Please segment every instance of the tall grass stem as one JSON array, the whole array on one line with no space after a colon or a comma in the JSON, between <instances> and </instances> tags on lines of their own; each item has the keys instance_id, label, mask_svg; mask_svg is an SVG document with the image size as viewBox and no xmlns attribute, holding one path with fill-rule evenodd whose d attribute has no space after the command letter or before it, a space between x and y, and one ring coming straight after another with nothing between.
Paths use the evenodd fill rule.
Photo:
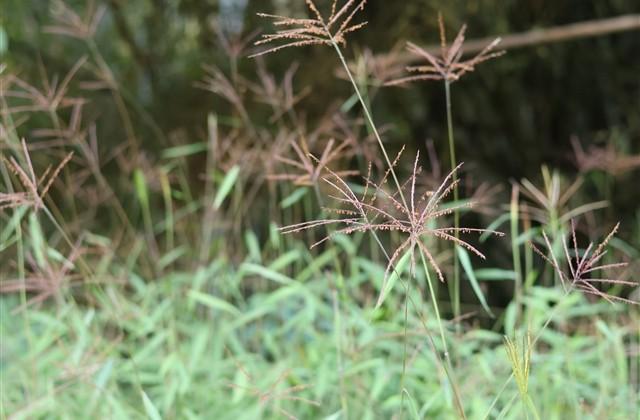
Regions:
<instances>
[{"instance_id":1,"label":"tall grass stem","mask_svg":"<svg viewBox=\"0 0 640 420\"><path fill-rule=\"evenodd\" d=\"M453 194L454 202L458 203L459 197L458 187L456 184L458 178L457 174L454 170L457 166L453 128L451 90L450 86L451 82L445 79L444 83L445 87L446 113L449 151L451 170L454 171L452 177L452 182L454 185ZM458 255L456 251L457 246L454 242L453 262L454 273L453 280L449 288L451 296L454 318L458 320L461 314L460 305L460 275ZM454 210L454 225L455 229L454 234L457 242L459 238L460 215L458 209Z\"/></svg>"}]
</instances>

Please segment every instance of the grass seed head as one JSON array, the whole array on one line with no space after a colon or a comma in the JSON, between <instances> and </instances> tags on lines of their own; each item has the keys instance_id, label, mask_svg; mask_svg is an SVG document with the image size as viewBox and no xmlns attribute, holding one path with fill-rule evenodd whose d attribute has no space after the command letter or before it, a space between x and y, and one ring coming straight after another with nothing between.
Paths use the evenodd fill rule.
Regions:
<instances>
[{"instance_id":1,"label":"grass seed head","mask_svg":"<svg viewBox=\"0 0 640 420\"><path fill-rule=\"evenodd\" d=\"M503 55L504 51L494 51L500 41L500 37L495 39L476 55L471 58L466 60L462 60L463 54L463 49L465 37L466 25L462 26L452 44L447 45L446 36L443 19L440 13L438 18L441 47L440 57L436 56L415 44L409 41L407 45L407 50L411 53L420 58L426 60L426 64L418 66L409 66L405 69L413 75L390 81L385 84L390 85L397 85L404 84L416 81L431 80L443 80L447 82L454 82L460 79L465 74L474 70L476 66L486 61Z\"/></svg>"},{"instance_id":2,"label":"grass seed head","mask_svg":"<svg viewBox=\"0 0 640 420\"><path fill-rule=\"evenodd\" d=\"M561 260L553 251L553 247L547 235L543 230L543 238L548 253L544 252L532 243L530 244L533 250L552 266L561 280L565 290L575 289L604 299L611 303L615 301L632 304L638 304L639 302L610 294L601 290L596 286L617 285L638 287L639 283L635 281L624 280L608 277L591 277L595 273L627 266L626 262L602 264L598 263L606 253L606 247L619 228L619 223L615 226L600 244L594 249L594 244L590 243L584 251L579 250L577 242L575 224L572 219L570 246L566 245L568 241L563 240L562 245L568 271L563 268Z\"/></svg>"},{"instance_id":3,"label":"grass seed head","mask_svg":"<svg viewBox=\"0 0 640 420\"><path fill-rule=\"evenodd\" d=\"M457 209L470 207L469 203L458 204L448 207L443 207L443 201L453 190L459 181L453 180L453 176L462 164L449 173L435 191L416 191L416 180L421 170L419 164L419 153L414 160L412 173L402 185L403 192L410 200L404 200L398 197L398 192L392 193L383 188L391 171L387 170L381 181L377 183L371 180L369 175L364 178L364 195L360 197L339 174L332 172L323 180L335 191L330 197L344 207L326 209L328 213L343 215L342 219L323 219L290 225L280 229L285 233L292 233L329 225L339 225L339 228L312 245L314 247L338 234L351 234L355 232L369 232L394 231L400 233L403 239L390 256L385 275L385 280L401 256L407 251L417 249L424 254L429 263L435 270L440 280L444 282L444 276L432 252L424 243L424 238L429 236L455 243L481 258L486 258L479 250L466 241L456 237L455 233L490 233L498 235L503 233L482 229L459 227L430 227L433 221L450 215ZM393 166L398 164L400 152L394 161ZM412 260L412 270L416 263Z\"/></svg>"},{"instance_id":4,"label":"grass seed head","mask_svg":"<svg viewBox=\"0 0 640 420\"><path fill-rule=\"evenodd\" d=\"M273 26L285 28L277 31L275 33L262 35L262 39L256 42L255 45L266 45L280 42L284 42L250 56L255 57L278 51L285 48L310 45L325 45L346 44L346 35L365 26L367 22L353 24L352 22L357 12L364 9L367 0L348 0L339 9L337 0L332 1L331 14L325 18L312 0L306 0L307 6L314 18L295 18L261 13L257 16L273 19Z\"/></svg>"}]
</instances>

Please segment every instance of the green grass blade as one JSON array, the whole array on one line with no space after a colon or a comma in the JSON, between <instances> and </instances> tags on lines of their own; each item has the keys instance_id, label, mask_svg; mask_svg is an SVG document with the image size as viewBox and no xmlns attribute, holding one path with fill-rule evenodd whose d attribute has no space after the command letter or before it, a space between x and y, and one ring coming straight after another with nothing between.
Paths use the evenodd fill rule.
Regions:
<instances>
[{"instance_id":1,"label":"green grass blade","mask_svg":"<svg viewBox=\"0 0 640 420\"><path fill-rule=\"evenodd\" d=\"M516 272L512 270L508 270L495 268L486 268L484 269L478 269L474 271L476 279L486 281L505 281L510 280L512 281L516 279Z\"/></svg>"},{"instance_id":2,"label":"green grass blade","mask_svg":"<svg viewBox=\"0 0 640 420\"><path fill-rule=\"evenodd\" d=\"M45 257L45 245L46 241L43 234L39 221L35 212L31 212L29 215L29 229L32 248L37 263L39 267L44 268L46 264Z\"/></svg>"},{"instance_id":3,"label":"green grass blade","mask_svg":"<svg viewBox=\"0 0 640 420\"><path fill-rule=\"evenodd\" d=\"M300 187L295 190L281 201L280 204L281 209L285 209L290 207L301 200L304 196L308 193L309 189L305 187Z\"/></svg>"},{"instance_id":4,"label":"green grass blade","mask_svg":"<svg viewBox=\"0 0 640 420\"><path fill-rule=\"evenodd\" d=\"M184 145L168 148L163 151L161 155L163 159L172 159L189 156L195 154L203 152L207 150L207 143L203 142L198 142L200 143L195 143Z\"/></svg>"},{"instance_id":5,"label":"green grass blade","mask_svg":"<svg viewBox=\"0 0 640 420\"><path fill-rule=\"evenodd\" d=\"M151 400L144 391L145 390L141 390L141 393L145 410L148 417L152 420L162 420L162 418L159 413L158 409L155 406Z\"/></svg>"},{"instance_id":6,"label":"green grass blade","mask_svg":"<svg viewBox=\"0 0 640 420\"><path fill-rule=\"evenodd\" d=\"M146 178L144 174L141 169L136 169L133 174L134 180L134 184L137 197L146 214L148 213L150 208L149 201L149 195L148 191Z\"/></svg>"},{"instance_id":7,"label":"green grass blade","mask_svg":"<svg viewBox=\"0 0 640 420\"><path fill-rule=\"evenodd\" d=\"M219 209L223 202L230 192L236 182L240 172L240 166L234 165L225 176L223 180L220 185L219 189L216 194L213 205L215 209Z\"/></svg>"},{"instance_id":8,"label":"green grass blade","mask_svg":"<svg viewBox=\"0 0 640 420\"><path fill-rule=\"evenodd\" d=\"M223 311L228 313L232 315L239 315L241 314L240 310L233 305L221 299L211 295L194 290L189 290L188 295L189 299L196 302L206 306L212 309Z\"/></svg>"},{"instance_id":9,"label":"green grass blade","mask_svg":"<svg viewBox=\"0 0 640 420\"><path fill-rule=\"evenodd\" d=\"M458 254L460 262L470 282L472 287L482 306L488 314L492 317L494 316L487 303L474 272L469 256L468 252L463 248L459 246L456 246L456 250Z\"/></svg>"},{"instance_id":10,"label":"green grass blade","mask_svg":"<svg viewBox=\"0 0 640 420\"><path fill-rule=\"evenodd\" d=\"M376 304L375 309L378 309L382 304L386 298L388 294L393 288L398 279L402 274L406 268L411 256L413 249L408 249L405 253L395 265L395 270L391 270L391 272L388 277L384 282L381 290Z\"/></svg>"}]
</instances>

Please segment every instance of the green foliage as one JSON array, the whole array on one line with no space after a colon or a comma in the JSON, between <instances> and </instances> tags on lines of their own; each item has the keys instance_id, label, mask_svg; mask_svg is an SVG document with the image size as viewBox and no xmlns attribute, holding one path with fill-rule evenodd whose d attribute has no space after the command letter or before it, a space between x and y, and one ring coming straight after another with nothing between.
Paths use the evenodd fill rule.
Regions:
<instances>
[{"instance_id":1,"label":"green foliage","mask_svg":"<svg viewBox=\"0 0 640 420\"><path fill-rule=\"evenodd\" d=\"M278 287L261 276L286 277L285 271L300 260L237 270L217 262L205 268L197 280L190 272L175 271L130 292L110 281L91 294L97 302L92 308L68 299L53 312L48 307L21 309L18 296L3 296L1 323L4 345L2 371L2 409L18 418L40 418L55 413L62 418L88 417L139 418L145 417L183 418L280 418L278 406L300 418L324 418L342 411L339 395L346 399L350 419L390 417L400 408L398 391L403 355L403 342L397 335L404 323L403 311L389 310L385 319L368 320L374 302L363 308L350 299L341 300L337 307L326 276L319 269L307 280L294 279ZM638 337L615 318L622 308L608 305L588 305L584 298L576 294L560 306L554 324L595 326L596 334L549 329L539 337L542 350L532 353L527 390L543 419L565 412L564 418L600 418L615 412L619 419L634 417L633 387L627 385L630 360L624 356L624 342ZM496 395L499 399L490 412L491 419L507 406L518 387L511 383L501 395L501 387L512 372L499 333L474 328L449 342L457 360L456 374L464 379L462 392L468 418L483 418ZM426 348L428 341L418 319L409 317L411 359L404 390L412 418L448 418L456 414L441 384L443 378ZM312 386L295 395L321 403L319 407L299 401L277 400L264 405L252 390L266 391L288 369L292 374L276 386L274 393L304 383ZM526 317L535 332L547 317L549 305L563 297L535 290L525 300ZM264 290L244 299L228 287L232 284ZM401 308L402 293L389 293L384 308ZM349 274L344 284L356 285L361 270ZM520 407L513 406L506 418L521 418ZM341 317L341 329L333 330L336 307ZM333 346L335 333L344 346L340 352ZM348 295L356 295L358 286L349 286ZM342 370L336 368L340 356Z\"/></svg>"}]
</instances>

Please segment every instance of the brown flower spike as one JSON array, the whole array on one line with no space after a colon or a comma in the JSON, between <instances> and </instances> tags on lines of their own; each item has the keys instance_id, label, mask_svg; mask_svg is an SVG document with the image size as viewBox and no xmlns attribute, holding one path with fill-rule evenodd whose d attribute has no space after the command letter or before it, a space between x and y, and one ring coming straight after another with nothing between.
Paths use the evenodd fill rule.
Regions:
<instances>
[{"instance_id":1,"label":"brown flower spike","mask_svg":"<svg viewBox=\"0 0 640 420\"><path fill-rule=\"evenodd\" d=\"M440 33L441 49L441 53L440 57L436 57L424 49L409 41L407 47L408 51L417 56L426 60L429 64L418 66L409 66L405 69L409 72L418 74L387 82L386 85L395 85L425 80L443 80L449 82L453 82L458 80L465 74L474 70L477 65L492 58L498 57L504 54L504 51L492 52L501 40L497 38L485 47L482 51L472 58L462 62L463 48L465 37L466 25L462 26L452 44L447 46L446 36L443 19L440 13L438 19Z\"/></svg>"},{"instance_id":2,"label":"brown flower spike","mask_svg":"<svg viewBox=\"0 0 640 420\"><path fill-rule=\"evenodd\" d=\"M306 0L306 4L315 18L311 19L292 18L283 16L261 13L257 16L274 19L274 26L287 28L271 34L262 35L262 39L256 42L255 45L269 44L276 41L284 41L285 43L254 54L249 57L254 57L277 51L283 48L310 45L333 45L337 43L346 44L345 35L355 31L365 26L367 22L351 24L356 13L364 8L367 0L349 0L338 10L337 0L332 3L330 16L325 19L312 0Z\"/></svg>"},{"instance_id":3,"label":"brown flower spike","mask_svg":"<svg viewBox=\"0 0 640 420\"><path fill-rule=\"evenodd\" d=\"M566 291L572 288L603 298L609 302L618 301L633 304L638 304L638 302L609 294L598 289L594 284L638 286L638 282L622 280L613 278L590 278L593 273L603 270L624 267L628 263L615 263L598 265L598 263L606 253L605 248L619 228L619 222L593 252L594 243L590 243L584 252L580 255L576 239L575 226L572 219L571 224L571 237L573 248L572 256L564 240L563 247L568 267L569 273L562 270L548 237L543 230L543 236L546 246L549 252L548 256L531 243L533 250L552 266L557 272Z\"/></svg>"},{"instance_id":4,"label":"brown flower spike","mask_svg":"<svg viewBox=\"0 0 640 420\"><path fill-rule=\"evenodd\" d=\"M268 179L279 181L292 181L294 185L305 186L312 186L317 184L324 170L328 168L328 164L341 157L345 148L349 146L345 141L334 148L335 139L330 139L319 158L317 158L310 153L304 140L300 145L291 139L289 143L299 160L295 160L282 155L276 155L275 159L284 164L297 171L296 173L284 173L268 175ZM342 177L354 175L358 172L350 170L337 171L335 174Z\"/></svg>"},{"instance_id":5,"label":"brown flower spike","mask_svg":"<svg viewBox=\"0 0 640 420\"><path fill-rule=\"evenodd\" d=\"M483 229L447 227L433 227L430 222L453 213L456 209L472 206L468 203L443 207L442 202L459 182L452 179L459 166L449 173L435 191L428 190L422 193L416 191L416 180L421 169L418 165L419 155L416 155L412 175L404 182L403 187L410 198L406 207L396 194L389 193L382 187L387 181L390 171L388 170L380 183L374 183L368 175L365 179L364 193L360 198L347 183L334 172L330 178L323 179L338 193L330 197L338 202L346 205L350 208L330 208L325 210L345 217L338 219L324 219L299 223L281 228L282 233L292 233L332 224L344 225L314 244L312 248L338 234L348 234L359 232L397 231L405 236L401 244L397 246L389 259L385 274L385 281L396 263L405 252L411 251L411 267L414 272L415 263L412 251L418 248L424 255L436 272L440 280L444 282L444 277L432 253L423 242L424 237L431 236L447 241L451 241L484 259L484 255L469 243L456 237L454 233L490 233L502 236L502 233ZM396 165L399 159L399 155L392 164Z\"/></svg>"}]
</instances>

